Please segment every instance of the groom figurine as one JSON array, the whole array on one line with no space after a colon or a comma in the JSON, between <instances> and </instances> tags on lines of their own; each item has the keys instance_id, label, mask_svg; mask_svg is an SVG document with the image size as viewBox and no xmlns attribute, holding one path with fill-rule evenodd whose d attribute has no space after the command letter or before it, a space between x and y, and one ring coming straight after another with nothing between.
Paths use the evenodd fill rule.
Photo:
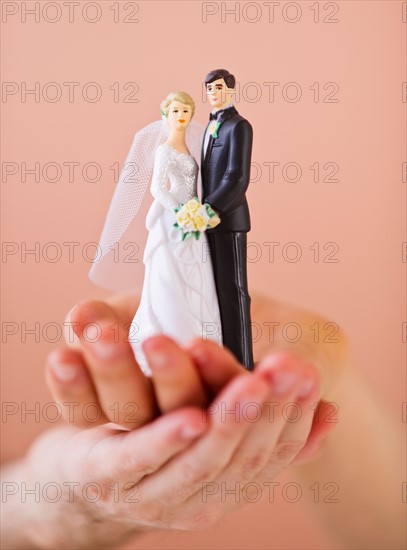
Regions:
<instances>
[{"instance_id":1,"label":"groom figurine","mask_svg":"<svg viewBox=\"0 0 407 550\"><path fill-rule=\"evenodd\" d=\"M221 318L223 343L248 370L253 370L254 366L253 359L250 308L250 298L247 286L247 233L250 229L250 218L245 193L249 183L253 132L250 123L238 113L232 102L236 84L235 77L226 70L218 69L206 74L205 83L207 96L213 109L210 115L210 121L206 130L203 143L201 163L202 189L202 199L212 207L220 216L220 224L206 233L212 262Z\"/></svg>"}]
</instances>

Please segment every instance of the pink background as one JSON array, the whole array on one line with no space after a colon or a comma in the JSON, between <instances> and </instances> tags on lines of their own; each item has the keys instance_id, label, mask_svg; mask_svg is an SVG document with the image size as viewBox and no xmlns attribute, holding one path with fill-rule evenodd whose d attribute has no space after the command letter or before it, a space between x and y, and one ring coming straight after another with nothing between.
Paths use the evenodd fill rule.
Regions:
<instances>
[{"instance_id":1,"label":"pink background","mask_svg":"<svg viewBox=\"0 0 407 550\"><path fill-rule=\"evenodd\" d=\"M402 82L406 80L405 25L402 20L402 1L339 1L336 15L326 2L319 2L320 23L314 22L313 2L297 2L303 11L296 23L283 20L295 17L296 12L281 1L272 23L264 2L239 2L240 22L231 14L222 22L222 4L231 9L236 2L210 3L218 12L203 21L204 5L198 1L137 1L138 13L133 13L120 1L119 21L114 23L113 1L99 1L100 22L86 23L78 7L72 24L61 1L61 21L49 24L41 13L36 23L31 15L23 23L20 2L11 2L19 11L2 24L2 81L15 84L17 93L2 98L1 150L3 162L16 163L18 172L2 179L2 237L17 253L3 257L2 316L3 325L2 400L33 409L36 402L42 407L51 400L43 379L44 358L58 343L58 333L48 323L61 327L66 311L80 299L107 296L86 279L90 264L82 256L87 244L98 240L114 186L113 163L123 164L135 131L159 116L159 104L169 91L184 89L197 100L196 119L205 123L210 107L203 102L202 79L209 70L223 66L235 74L243 92L235 107L253 124L254 132L253 162L263 170L249 188L248 196L253 221L249 249L249 275L251 288L267 291L277 298L317 312L338 323L349 337L353 361L398 413L405 398L404 354L402 323L405 319L405 268L401 254L405 233L405 186L402 180L402 163L406 161L405 105L402 101ZM245 511L226 518L221 525L203 534L149 535L142 546L154 548L335 548L335 543L321 529L313 515L300 501L297 505L284 502L248 506ZM15 458L50 423L18 413L2 422L3 459ZM31 169L35 164L59 163L62 178L54 182L28 175L24 183L21 173L23 162ZM88 102L81 96L84 84L98 82L103 94L99 102ZM102 174L98 182L85 181L81 169L88 162L99 163ZM283 180L281 166L297 162L303 172L298 182ZM283 98L281 89L292 81L302 88L302 98L295 103ZM46 101L41 94L49 82L57 82L63 94L57 102ZM298 262L289 262L280 251L290 241L303 253ZM337 182L322 181L330 174L324 163L338 164ZM138 84L137 102L123 102L133 89L124 87L129 81ZM329 242L337 243L336 264L325 261L332 249L322 249ZM39 82L40 98L20 93L24 84L30 90ZM338 86L333 103L325 102L334 88L323 89L328 81ZM39 258L21 253L24 246L32 249L38 241ZM64 162L79 162L72 182ZM265 163L280 162L272 182ZM64 242L78 242L72 262ZM59 261L50 261L55 252L47 243L55 243L62 253ZM72 103L65 82L78 82ZM319 163L321 179L315 183L310 166ZM268 244L279 242L274 261L270 261ZM272 102L266 82L279 82ZM38 323L39 335L24 335L24 322L30 330ZM111 87L117 82L120 100L115 103ZM320 259L314 262L313 243L319 243ZM320 101L314 100L315 83L319 83ZM138 23L123 23L125 15L138 19ZM51 6L45 16L53 19L57 13ZM17 334L5 334L10 327L16 327ZM340 20L335 23L323 23L323 18ZM94 18L96 11L89 7L88 16ZM48 178L53 178L56 170L49 168ZM294 247L285 250L292 259Z\"/></svg>"}]
</instances>

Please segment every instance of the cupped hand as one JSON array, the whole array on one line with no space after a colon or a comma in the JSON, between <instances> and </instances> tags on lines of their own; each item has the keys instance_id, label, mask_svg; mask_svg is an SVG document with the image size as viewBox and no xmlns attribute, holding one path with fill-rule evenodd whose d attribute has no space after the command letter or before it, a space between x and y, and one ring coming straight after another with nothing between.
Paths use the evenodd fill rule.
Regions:
<instances>
[{"instance_id":1,"label":"cupped hand","mask_svg":"<svg viewBox=\"0 0 407 550\"><path fill-rule=\"evenodd\" d=\"M66 420L75 425L89 427L113 422L129 429L139 427L161 414L189 405L206 406L210 398L196 368L191 354L185 354L171 339L164 336L154 337L145 343L144 350L154 374L152 378L146 377L141 371L135 359L129 340L129 327L138 303L134 298L125 296L110 303L90 300L79 304L69 312L65 324L71 328L66 334L67 346L55 350L49 354L47 361L46 378L49 389L60 406ZM241 374L242 368L234 361L233 374ZM194 347L205 346L204 342L197 341Z\"/></svg>"},{"instance_id":2,"label":"cupped hand","mask_svg":"<svg viewBox=\"0 0 407 550\"><path fill-rule=\"evenodd\" d=\"M69 329L66 333L67 346L53 351L49 356L46 377L48 385L55 399L60 405L66 420L75 425L92 427L110 422L118 424L128 429L139 427L161 414L187 405L206 406L233 377L242 373L243 368L227 350L223 350L222 368L215 367L212 356L218 349L213 343L197 339L188 346L188 355L183 354L171 339L162 336L156 337L147 342L145 351L154 374L153 378L146 378L138 366L129 342L129 328L139 303L137 295L114 295L105 302L90 300L80 303L68 313L65 324ZM316 367L320 375L322 399L328 399L333 395L344 363L345 348L343 335L340 330L333 341L322 330L335 325L314 315L272 300L265 296L255 294L252 299L253 341L254 356L257 363L272 352L282 351L295 352ZM302 337L294 342L285 338L284 327L295 324L300 330ZM315 341L315 331L309 329L318 327L319 338Z\"/></svg>"},{"instance_id":3,"label":"cupped hand","mask_svg":"<svg viewBox=\"0 0 407 550\"><path fill-rule=\"evenodd\" d=\"M238 496L250 482L264 483L263 488L298 457L312 431L314 407L320 396L320 382L317 370L296 354L289 352L272 353L261 361L254 374L244 371L226 351L213 344L201 347L193 342L187 351L173 342L160 342L160 349L168 343L184 362L193 357L195 369L205 382L207 395L215 395L206 410L201 407L184 407L168 412L136 430L129 432L102 427L84 430L71 427L56 445L53 430L37 443L30 455L31 463L41 464L41 457L47 456L47 476L50 468L59 470L57 479L71 481L70 502L66 496L53 510L63 517L67 530L72 531L75 518L82 517L81 526L74 536L86 538L86 525L96 524L105 527L109 537L128 536L143 529L178 529L197 530L213 525L229 511L246 504L246 500Z\"/></svg>"}]
</instances>

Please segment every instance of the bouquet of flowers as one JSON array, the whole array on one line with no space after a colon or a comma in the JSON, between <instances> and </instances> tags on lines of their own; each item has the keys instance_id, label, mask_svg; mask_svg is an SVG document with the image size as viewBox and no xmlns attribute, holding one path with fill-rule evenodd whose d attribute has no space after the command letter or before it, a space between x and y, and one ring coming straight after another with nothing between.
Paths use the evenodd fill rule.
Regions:
<instances>
[{"instance_id":1,"label":"bouquet of flowers","mask_svg":"<svg viewBox=\"0 0 407 550\"><path fill-rule=\"evenodd\" d=\"M182 230L182 240L184 240L191 236L198 240L201 233L207 230L207 229L216 227L220 222L219 215L213 210L209 204L201 204L196 196L186 203L179 206L175 210L177 222L173 226Z\"/></svg>"}]
</instances>

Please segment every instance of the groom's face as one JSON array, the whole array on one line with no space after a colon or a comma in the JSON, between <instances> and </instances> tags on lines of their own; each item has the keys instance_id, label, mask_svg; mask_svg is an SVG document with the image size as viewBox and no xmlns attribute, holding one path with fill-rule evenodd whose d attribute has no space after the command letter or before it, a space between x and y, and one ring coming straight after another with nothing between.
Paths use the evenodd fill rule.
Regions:
<instances>
[{"instance_id":1,"label":"groom's face","mask_svg":"<svg viewBox=\"0 0 407 550\"><path fill-rule=\"evenodd\" d=\"M217 110L224 108L231 101L235 91L233 88L228 88L223 78L212 81L206 85L206 93L210 104Z\"/></svg>"}]
</instances>

